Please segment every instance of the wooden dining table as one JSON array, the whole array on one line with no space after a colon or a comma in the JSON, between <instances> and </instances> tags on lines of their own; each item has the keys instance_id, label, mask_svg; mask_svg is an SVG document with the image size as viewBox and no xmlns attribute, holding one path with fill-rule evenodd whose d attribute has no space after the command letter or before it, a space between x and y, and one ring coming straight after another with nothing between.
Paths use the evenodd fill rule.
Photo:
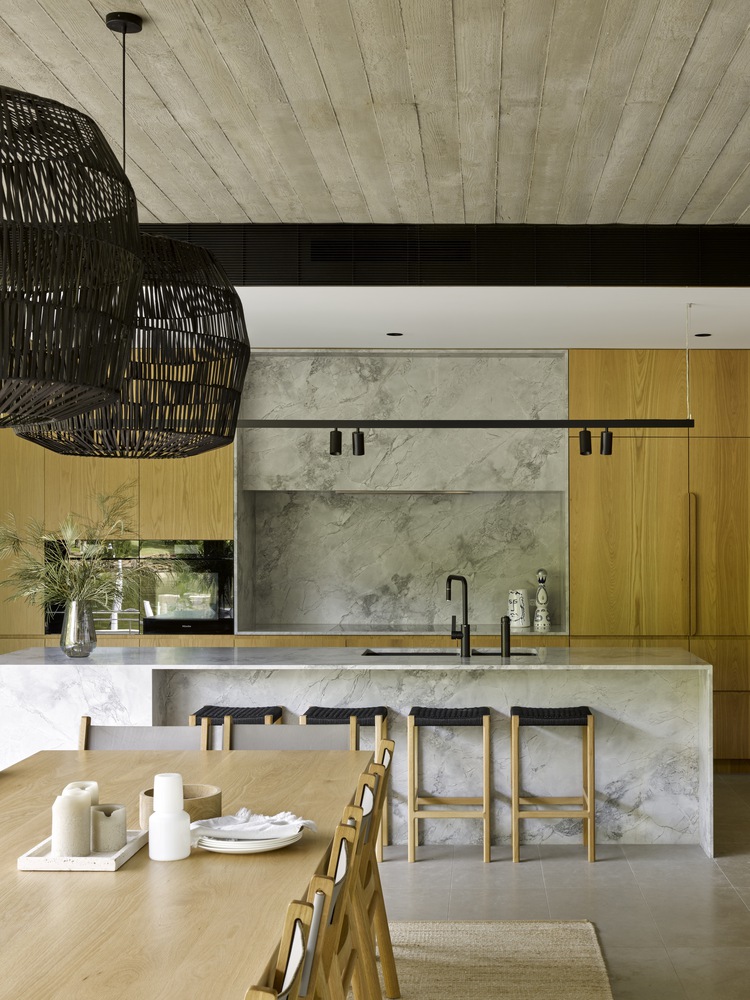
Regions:
<instances>
[{"instance_id":1,"label":"wooden dining table","mask_svg":"<svg viewBox=\"0 0 750 1000\"><path fill-rule=\"evenodd\" d=\"M367 751L188 751L44 751L0 771L0 1000L123 1000L243 1000L248 986L263 982L273 961L289 901L305 897L310 876L324 867L335 828L355 792L358 777L373 757ZM209 783L222 788L222 814L232 814L244 806L257 813L272 814L287 810L316 823L317 831L305 830L298 843L267 853L229 855L192 848L189 858L174 862L150 861L147 844L116 871L18 871L16 859L50 835L52 802L68 782L93 779L99 783L100 801L125 804L129 829L139 829L139 793L152 786L155 773L179 771L185 783Z\"/></svg>"}]
</instances>

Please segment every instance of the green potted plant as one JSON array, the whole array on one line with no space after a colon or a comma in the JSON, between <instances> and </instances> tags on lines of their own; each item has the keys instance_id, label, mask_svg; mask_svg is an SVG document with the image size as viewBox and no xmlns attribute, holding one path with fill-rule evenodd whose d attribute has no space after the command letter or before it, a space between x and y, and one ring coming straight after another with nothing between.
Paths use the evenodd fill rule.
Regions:
<instances>
[{"instance_id":1,"label":"green potted plant","mask_svg":"<svg viewBox=\"0 0 750 1000\"><path fill-rule=\"evenodd\" d=\"M23 530L19 529L14 515L9 513L0 525L0 557L14 557L13 565L2 585L12 590L11 600L21 599L44 608L47 615L52 607L65 607L60 646L69 657L86 657L96 646L96 634L92 612L95 607L111 609L123 598L123 575L116 571L118 555L126 535L132 535L131 515L135 504L132 494L133 483L125 483L110 495L98 494L93 496L98 512L92 519L70 512L56 529L51 530L35 519L30 519ZM128 585L137 584L142 577L155 577L154 565L145 566L136 560L128 571Z\"/></svg>"}]
</instances>

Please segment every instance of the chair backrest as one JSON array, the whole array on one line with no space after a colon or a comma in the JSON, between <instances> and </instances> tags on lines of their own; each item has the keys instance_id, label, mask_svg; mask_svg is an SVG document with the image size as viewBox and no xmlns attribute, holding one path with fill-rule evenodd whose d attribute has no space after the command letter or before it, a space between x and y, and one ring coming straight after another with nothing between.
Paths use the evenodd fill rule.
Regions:
<instances>
[{"instance_id":1,"label":"chair backrest","mask_svg":"<svg viewBox=\"0 0 750 1000\"><path fill-rule=\"evenodd\" d=\"M307 945L299 991L299 997L315 996L319 971L323 955L323 947L328 929L329 915L333 899L334 887L334 880L326 876L314 876L309 887L307 901L313 906L313 915Z\"/></svg>"},{"instance_id":2,"label":"chair backrest","mask_svg":"<svg viewBox=\"0 0 750 1000\"><path fill-rule=\"evenodd\" d=\"M201 727L193 726L126 726L92 725L90 716L82 716L79 733L79 750L204 750L208 749L209 729L208 720L203 720Z\"/></svg>"},{"instance_id":3,"label":"chair backrest","mask_svg":"<svg viewBox=\"0 0 750 1000\"><path fill-rule=\"evenodd\" d=\"M267 1000L270 996L281 1000L297 1000L304 967L308 939L313 918L313 906L309 903L293 900L288 907L271 988L255 986L247 990L244 1000Z\"/></svg>"},{"instance_id":4,"label":"chair backrest","mask_svg":"<svg viewBox=\"0 0 750 1000\"><path fill-rule=\"evenodd\" d=\"M237 724L228 716L224 718L222 744L222 749L246 750L350 750L350 728L348 723L328 726L283 725L263 726Z\"/></svg>"}]
</instances>

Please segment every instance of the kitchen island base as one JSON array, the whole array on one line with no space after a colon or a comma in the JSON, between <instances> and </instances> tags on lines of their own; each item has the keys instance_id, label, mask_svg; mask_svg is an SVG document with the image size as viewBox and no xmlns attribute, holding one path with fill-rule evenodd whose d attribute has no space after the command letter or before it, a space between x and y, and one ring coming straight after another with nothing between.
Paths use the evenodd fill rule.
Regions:
<instances>
[{"instance_id":1,"label":"kitchen island base","mask_svg":"<svg viewBox=\"0 0 750 1000\"><path fill-rule=\"evenodd\" d=\"M458 657L419 658L394 655L362 659L362 650L345 648L255 648L251 649L145 648L101 649L84 664L73 664L57 650L27 650L0 656L6 724L0 734L0 762L2 766L42 749L74 749L80 715L88 714L99 724L183 724L200 704L282 704L285 723L293 722L311 704L330 706L381 703L389 707L389 735L396 741L391 798L391 841L406 844L406 717L413 704L447 707L489 705L492 717L492 838L500 857L510 856L510 706L515 705L589 705L596 716L596 822L598 843L696 843L713 856L712 667L683 649L644 648L547 648L532 656L461 661ZM438 728L424 732L422 766L425 783L438 795L469 794L482 786L481 748L462 731ZM538 795L579 794L580 746L552 728L524 733L524 765ZM468 819L421 823L423 843L481 843L481 824ZM580 843L581 820L525 820L524 843ZM369 747L372 733L363 729L362 746Z\"/></svg>"}]
</instances>

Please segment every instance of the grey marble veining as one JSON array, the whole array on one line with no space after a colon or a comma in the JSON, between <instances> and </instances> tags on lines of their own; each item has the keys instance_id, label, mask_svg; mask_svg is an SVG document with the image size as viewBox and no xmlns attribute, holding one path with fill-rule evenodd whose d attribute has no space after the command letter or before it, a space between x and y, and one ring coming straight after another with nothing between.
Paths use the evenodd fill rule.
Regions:
<instances>
[{"instance_id":1,"label":"grey marble veining","mask_svg":"<svg viewBox=\"0 0 750 1000\"><path fill-rule=\"evenodd\" d=\"M0 677L7 720L0 730L0 767L40 749L75 748L80 714L89 714L99 724L181 723L202 704L283 704L287 723L310 705L388 705L390 733L396 741L392 803L394 841L405 841L406 715L414 703L447 706L489 705L492 711L493 839L505 843L509 836L509 713L511 704L553 705L588 704L596 715L597 838L601 842L644 843L699 843L712 854L712 667L683 649L643 648L540 648L536 657L489 657L468 663L457 657L429 657L416 661L394 650L392 656L363 659L361 650L342 648L205 649L195 648L102 648L84 663L71 662L58 649L28 650L0 656ZM580 782L580 739L576 730L533 730L525 731L522 772L530 794L575 794ZM429 729L421 741L425 780L436 794L473 794L481 779L478 733L470 730ZM479 843L480 823L463 820L426 823L424 833L427 842ZM527 822L526 842L567 842L580 839L580 825L568 820ZM371 732L363 729L363 746L370 746Z\"/></svg>"},{"instance_id":2,"label":"grey marble veining","mask_svg":"<svg viewBox=\"0 0 750 1000\"><path fill-rule=\"evenodd\" d=\"M567 356L562 352L395 353L382 352L258 352L252 356L243 394L241 417L257 419L332 418L409 419L553 419L567 416ZM352 457L349 432L345 431L343 455L328 455L328 430L243 429L237 436L241 487L248 490L566 490L567 442L564 430L367 430L365 456Z\"/></svg>"},{"instance_id":3,"label":"grey marble veining","mask_svg":"<svg viewBox=\"0 0 750 1000\"><path fill-rule=\"evenodd\" d=\"M567 622L565 602L565 495L561 493L487 493L468 495L407 495L377 494L362 496L310 493L263 493L255 493L255 525L253 554L240 568L240 577L252 577L252 586L240 589L254 594L252 623L240 627L262 628L271 623L295 622L312 628L332 622L341 625L380 622L442 624L447 631L452 613L461 616L461 603L445 601L445 578L451 572L463 573L469 581L469 621L498 621L507 611L508 589L525 585L533 597L538 565L547 567L551 615L555 627Z\"/></svg>"}]
</instances>

